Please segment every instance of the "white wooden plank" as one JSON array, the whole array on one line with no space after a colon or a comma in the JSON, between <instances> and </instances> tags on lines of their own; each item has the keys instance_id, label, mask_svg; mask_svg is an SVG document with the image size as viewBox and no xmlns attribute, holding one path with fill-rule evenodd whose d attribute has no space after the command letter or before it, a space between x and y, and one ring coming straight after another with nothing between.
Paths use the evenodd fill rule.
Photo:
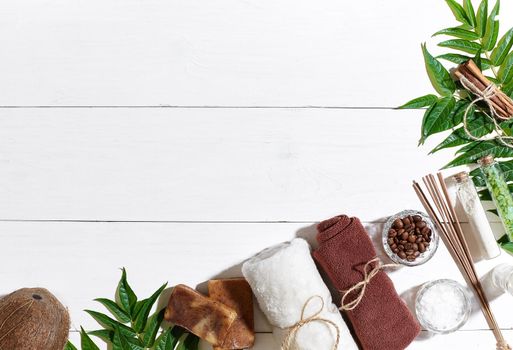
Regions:
<instances>
[{"instance_id":1,"label":"white wooden plank","mask_svg":"<svg viewBox=\"0 0 513 350\"><path fill-rule=\"evenodd\" d=\"M198 224L130 223L41 223L1 222L0 227L0 240L2 244L0 255L0 264L5 267L0 273L1 286L0 294L4 294L21 287L42 286L54 292L70 310L72 317L72 328L76 329L82 324L87 330L96 327L95 323L82 309L102 309L91 300L98 297L112 297L120 274L118 268L126 266L133 289L142 297L149 295L167 280L171 286L182 282L205 291L204 282L213 277L229 277L240 276L240 263L268 246L299 236L314 242L315 228L309 224ZM430 262L415 268L403 268L390 273L398 291L410 304L416 287L427 281L442 278L462 280L443 245ZM499 323L504 328L513 328L513 320L510 315L512 296L504 295L491 302ZM475 330L488 328L482 314L476 311L462 329ZM512 258L503 253L500 258L478 264L480 274L484 275L491 267L501 262L512 262ZM367 224L370 233L377 243L383 224ZM257 330L261 332L271 330L260 313L257 319ZM382 249L377 245L379 256L385 259ZM160 301L161 306L166 302L165 297Z\"/></svg>"},{"instance_id":2,"label":"white wooden plank","mask_svg":"<svg viewBox=\"0 0 513 350\"><path fill-rule=\"evenodd\" d=\"M300 106L309 105L364 106L395 106L430 91L430 85L423 70L420 43L429 39L434 31L457 24L444 2L427 0L363 1L322 0L315 3L305 0L194 1L166 0L120 0L107 2L100 0L54 0L50 1L21 0L0 2L0 33L2 77L0 81L0 105L245 105ZM513 3L504 0L502 7L504 30L512 24Z\"/></svg>"},{"instance_id":3,"label":"white wooden plank","mask_svg":"<svg viewBox=\"0 0 513 350\"><path fill-rule=\"evenodd\" d=\"M479 330L477 331L460 331L446 335L433 335L426 332L422 332L418 339L413 342L408 348L408 350L416 350L449 349L462 349L463 347L467 350L472 350L493 349L495 342L492 331ZM280 348L276 344L273 338L272 334L265 334L261 333L256 335L256 341L253 350L279 350ZM513 331L507 330L502 332L508 342L513 343ZM79 342L78 333L72 332L70 337L77 345ZM209 350L213 349L209 345L202 342L200 350Z\"/></svg>"},{"instance_id":4,"label":"white wooden plank","mask_svg":"<svg viewBox=\"0 0 513 350\"><path fill-rule=\"evenodd\" d=\"M65 220L236 221L315 221L345 210L370 222L407 208L421 208L411 186L411 181L439 168L451 159L452 151L428 156L428 152L435 142L419 149L417 145L422 111L322 110L288 109L177 109L167 110L145 109L8 109L0 111L0 219Z\"/></svg>"}]
</instances>

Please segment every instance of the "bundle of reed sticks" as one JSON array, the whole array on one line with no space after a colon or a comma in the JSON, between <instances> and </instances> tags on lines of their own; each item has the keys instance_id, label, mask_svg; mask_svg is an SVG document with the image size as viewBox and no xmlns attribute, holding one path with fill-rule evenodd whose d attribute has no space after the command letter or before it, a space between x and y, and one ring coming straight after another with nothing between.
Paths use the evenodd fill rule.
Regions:
<instances>
[{"instance_id":1,"label":"bundle of reed sticks","mask_svg":"<svg viewBox=\"0 0 513 350\"><path fill-rule=\"evenodd\" d=\"M479 302L485 318L497 341L497 350L511 350L511 348L506 342L494 316L475 269L473 261L461 227L450 199L448 191L441 173L437 173L438 180L431 174L422 178L430 200L422 188L417 182L413 181L413 187L421 202L429 215L435 223L441 237L449 251L453 259L467 282L472 288Z\"/></svg>"},{"instance_id":2,"label":"bundle of reed sticks","mask_svg":"<svg viewBox=\"0 0 513 350\"><path fill-rule=\"evenodd\" d=\"M485 97L490 106L492 106L495 113L498 118L504 120L511 118L513 115L513 102L509 96L508 96L497 87L485 76L474 62L472 59L459 65L453 72L454 76L458 79L465 88L475 95L481 98ZM490 88L494 89L486 94L485 91Z\"/></svg>"}]
</instances>

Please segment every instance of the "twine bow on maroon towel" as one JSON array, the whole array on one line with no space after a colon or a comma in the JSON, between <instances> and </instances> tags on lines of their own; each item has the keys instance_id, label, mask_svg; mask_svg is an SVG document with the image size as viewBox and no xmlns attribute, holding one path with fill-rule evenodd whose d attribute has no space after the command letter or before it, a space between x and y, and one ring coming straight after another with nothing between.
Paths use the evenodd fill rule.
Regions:
<instances>
[{"instance_id":1,"label":"twine bow on maroon towel","mask_svg":"<svg viewBox=\"0 0 513 350\"><path fill-rule=\"evenodd\" d=\"M401 265L395 264L383 264L379 258L375 257L367 262L364 267L364 276L363 280L357 283L350 288L344 291L341 300L341 305L339 309L344 311L348 311L353 310L359 305L365 294L366 289L369 284L374 277L383 269L391 267L397 267ZM352 293L357 293L357 297L353 301L346 302L346 300ZM370 267L374 264L374 267Z\"/></svg>"}]
</instances>

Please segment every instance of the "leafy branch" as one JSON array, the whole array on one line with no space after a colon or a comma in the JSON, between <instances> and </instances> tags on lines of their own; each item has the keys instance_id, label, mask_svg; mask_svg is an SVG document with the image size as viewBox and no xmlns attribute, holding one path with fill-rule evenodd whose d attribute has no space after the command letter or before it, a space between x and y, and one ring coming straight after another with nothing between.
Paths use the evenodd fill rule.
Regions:
<instances>
[{"instance_id":1,"label":"leafy branch","mask_svg":"<svg viewBox=\"0 0 513 350\"><path fill-rule=\"evenodd\" d=\"M479 158L489 154L502 159L499 163L512 190L513 187L513 149L493 139L477 141L468 136L463 124L464 116L468 108L467 123L467 130L478 139L493 134L496 130L493 121L487 116L491 115L490 106L484 103L471 104L475 97L468 93L459 82L455 82L442 62L460 64L472 59L489 80L496 84L506 95L513 98L513 28L509 29L499 38L500 24L498 18L500 10L500 0L497 0L492 8L487 0L481 0L476 10L471 0L462 0L461 4L455 0L445 0L458 23L456 26L439 30L432 37L445 36L449 38L438 43L439 47L451 50L435 57L430 54L425 43L421 45L426 70L431 83L437 94L430 94L413 99L399 108L404 109L416 109L425 108L421 129L419 145L423 144L432 135L443 132L452 131L445 139L429 152L430 154L446 149L458 147L454 159L444 166L445 168L476 163ZM513 135L513 118L498 124L508 137ZM470 172L477 187L484 187L484 181L477 171ZM490 196L485 188L480 192L482 200L489 200ZM513 242L508 246L513 253Z\"/></svg>"},{"instance_id":2,"label":"leafy branch","mask_svg":"<svg viewBox=\"0 0 513 350\"><path fill-rule=\"evenodd\" d=\"M126 270L122 268L122 275L117 287L115 300L100 298L94 299L99 303L111 314L110 316L93 310L84 310L104 328L86 332L82 327L80 333L82 350L100 350L91 337L97 337L115 350L198 350L199 338L177 326L167 328L158 334L164 319L164 308L157 311L150 315L152 308L167 285L165 283L148 298L139 301L127 280ZM77 348L69 341L64 350L77 350Z\"/></svg>"}]
</instances>

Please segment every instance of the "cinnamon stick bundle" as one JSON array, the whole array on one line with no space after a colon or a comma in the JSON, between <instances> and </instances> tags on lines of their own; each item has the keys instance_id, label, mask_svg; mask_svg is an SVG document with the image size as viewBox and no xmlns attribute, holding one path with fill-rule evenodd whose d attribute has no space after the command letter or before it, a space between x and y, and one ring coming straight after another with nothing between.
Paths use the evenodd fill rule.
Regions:
<instances>
[{"instance_id":1,"label":"cinnamon stick bundle","mask_svg":"<svg viewBox=\"0 0 513 350\"><path fill-rule=\"evenodd\" d=\"M465 78L470 84L462 82L462 85L468 89L473 94L482 97L485 90L493 83L488 79L487 79L472 59L459 65L454 71L454 75L460 82ZM513 118L513 102L510 97L500 90L497 87L495 91L489 99L489 102L493 107L498 118L503 120Z\"/></svg>"}]
</instances>

